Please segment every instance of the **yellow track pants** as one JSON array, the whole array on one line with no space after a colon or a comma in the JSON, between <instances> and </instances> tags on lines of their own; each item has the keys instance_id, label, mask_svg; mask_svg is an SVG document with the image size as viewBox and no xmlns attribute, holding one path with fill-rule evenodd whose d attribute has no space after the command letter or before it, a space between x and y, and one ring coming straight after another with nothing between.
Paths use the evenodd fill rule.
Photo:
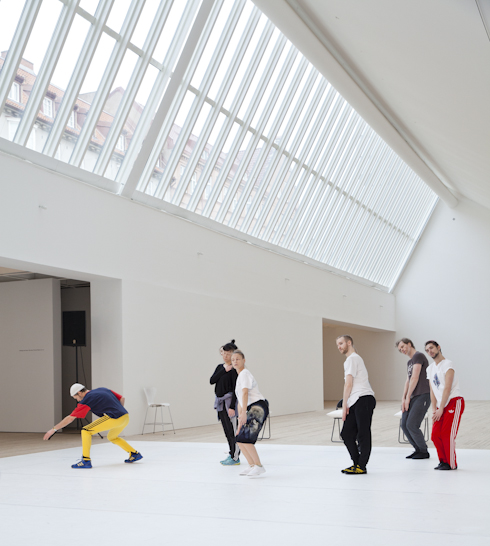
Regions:
<instances>
[{"instance_id":1,"label":"yellow track pants","mask_svg":"<svg viewBox=\"0 0 490 546\"><path fill-rule=\"evenodd\" d=\"M103 431L109 431L107 436L108 440L117 445L127 452L129 453L137 451L123 439L119 437L119 435L129 423L129 415L126 414L116 419L113 419L106 415L105 415L82 428L81 432L83 455L84 458L90 458L90 452L92 440L92 435L96 434Z\"/></svg>"}]
</instances>

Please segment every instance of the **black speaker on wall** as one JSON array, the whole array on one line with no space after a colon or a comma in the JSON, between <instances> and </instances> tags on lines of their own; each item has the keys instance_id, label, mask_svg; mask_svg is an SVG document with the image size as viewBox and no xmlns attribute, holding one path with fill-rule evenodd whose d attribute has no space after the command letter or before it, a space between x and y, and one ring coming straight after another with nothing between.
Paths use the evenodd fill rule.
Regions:
<instances>
[{"instance_id":1,"label":"black speaker on wall","mask_svg":"<svg viewBox=\"0 0 490 546\"><path fill-rule=\"evenodd\" d=\"M63 346L86 346L86 326L85 311L68 311L63 313Z\"/></svg>"}]
</instances>

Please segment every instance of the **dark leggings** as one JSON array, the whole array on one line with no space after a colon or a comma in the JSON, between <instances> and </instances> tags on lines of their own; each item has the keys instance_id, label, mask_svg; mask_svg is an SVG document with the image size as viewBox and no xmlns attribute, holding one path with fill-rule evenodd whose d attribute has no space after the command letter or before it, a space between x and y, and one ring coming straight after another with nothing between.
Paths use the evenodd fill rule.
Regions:
<instances>
[{"instance_id":1,"label":"dark leggings","mask_svg":"<svg viewBox=\"0 0 490 546\"><path fill-rule=\"evenodd\" d=\"M341 434L344 443L348 450L354 465L358 465L362 468L365 469L369 459L372 447L371 432L371 425L373 412L376 405L376 401L373 395L368 395L360 397L354 405L349 408L349 412L344 423Z\"/></svg>"},{"instance_id":2,"label":"dark leggings","mask_svg":"<svg viewBox=\"0 0 490 546\"><path fill-rule=\"evenodd\" d=\"M236 429L232 422L225 405L223 405L223 410L219 411L218 415L223 427L223 429L229 445L229 453L232 459L236 460L239 458L240 452L236 442Z\"/></svg>"},{"instance_id":3,"label":"dark leggings","mask_svg":"<svg viewBox=\"0 0 490 546\"><path fill-rule=\"evenodd\" d=\"M416 451L427 453L427 445L425 441L423 432L421 431L420 427L430 405L430 393L425 393L413 397L410 402L408 411L402 412L401 427L406 437Z\"/></svg>"}]
</instances>

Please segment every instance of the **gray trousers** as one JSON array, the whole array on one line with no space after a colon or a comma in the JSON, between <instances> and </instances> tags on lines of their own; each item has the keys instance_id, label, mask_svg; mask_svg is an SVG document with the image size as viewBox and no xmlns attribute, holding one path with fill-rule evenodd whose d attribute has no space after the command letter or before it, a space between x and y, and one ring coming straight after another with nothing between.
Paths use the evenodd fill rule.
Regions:
<instances>
[{"instance_id":1,"label":"gray trousers","mask_svg":"<svg viewBox=\"0 0 490 546\"><path fill-rule=\"evenodd\" d=\"M425 441L423 433L420 428L421 424L430 405L430 394L427 393L416 396L411 399L408 411L402 413L401 427L406 437L416 451L427 453L427 445Z\"/></svg>"}]
</instances>

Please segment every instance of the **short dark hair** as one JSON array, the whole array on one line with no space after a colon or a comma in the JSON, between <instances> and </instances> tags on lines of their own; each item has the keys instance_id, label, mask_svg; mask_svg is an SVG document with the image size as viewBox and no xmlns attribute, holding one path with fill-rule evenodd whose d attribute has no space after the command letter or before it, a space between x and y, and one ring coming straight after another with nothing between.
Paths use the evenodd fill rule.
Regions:
<instances>
[{"instance_id":1,"label":"short dark hair","mask_svg":"<svg viewBox=\"0 0 490 546\"><path fill-rule=\"evenodd\" d=\"M429 344L432 344L436 346L436 347L440 347L440 346L437 342L433 340L430 340L425 343L424 348Z\"/></svg>"},{"instance_id":2,"label":"short dark hair","mask_svg":"<svg viewBox=\"0 0 490 546\"><path fill-rule=\"evenodd\" d=\"M236 344L234 339L231 340L231 341L222 346L223 351L234 351L238 348Z\"/></svg>"},{"instance_id":3,"label":"short dark hair","mask_svg":"<svg viewBox=\"0 0 490 546\"><path fill-rule=\"evenodd\" d=\"M412 341L408 338L404 337L405 338L402 338L395 343L395 347L398 348L398 345L402 342L407 345L410 344L415 350L415 347Z\"/></svg>"},{"instance_id":4,"label":"short dark hair","mask_svg":"<svg viewBox=\"0 0 490 546\"><path fill-rule=\"evenodd\" d=\"M350 340L351 344L354 345L353 338L349 335L341 335L336 338L336 340L343 338L346 340Z\"/></svg>"}]
</instances>

